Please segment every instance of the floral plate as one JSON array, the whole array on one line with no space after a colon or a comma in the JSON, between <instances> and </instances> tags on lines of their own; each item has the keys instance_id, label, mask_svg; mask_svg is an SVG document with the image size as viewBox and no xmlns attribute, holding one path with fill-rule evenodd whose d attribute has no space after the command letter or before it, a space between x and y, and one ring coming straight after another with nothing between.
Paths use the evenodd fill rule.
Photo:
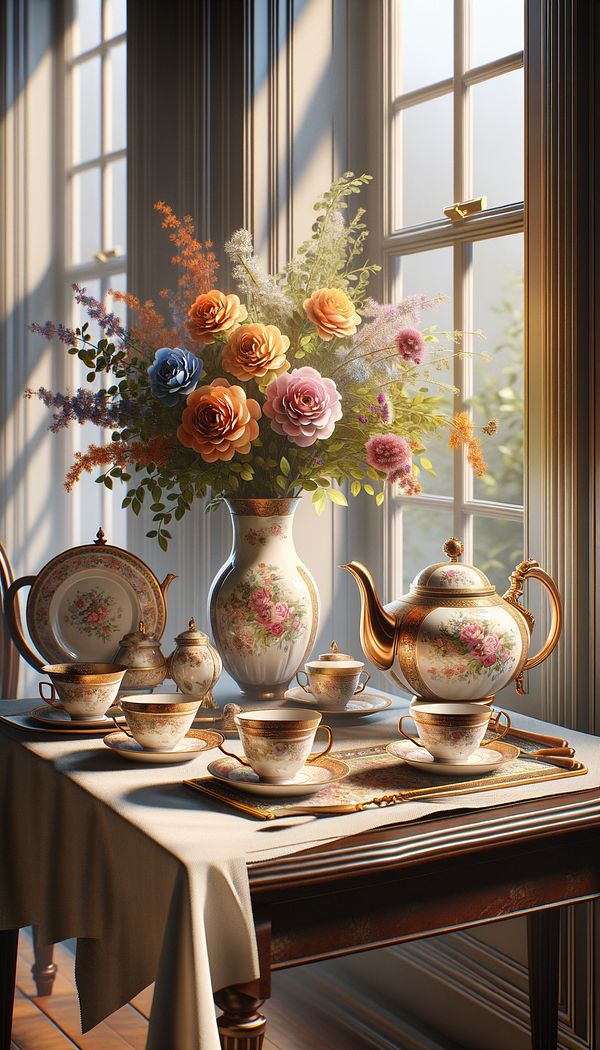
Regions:
<instances>
[{"instance_id":1,"label":"floral plate","mask_svg":"<svg viewBox=\"0 0 600 1050\"><path fill-rule=\"evenodd\" d=\"M388 753L401 760L412 767L435 775L454 776L479 775L493 770L504 764L517 758L519 754L519 747L495 740L493 749L489 746L479 748L465 760L459 763L452 763L436 760L425 749L415 745L408 741L397 740L387 745L386 749Z\"/></svg>"},{"instance_id":2,"label":"floral plate","mask_svg":"<svg viewBox=\"0 0 600 1050\"><path fill-rule=\"evenodd\" d=\"M326 718L354 718L367 716L387 710L393 703L392 698L374 692L370 690L366 690L352 698L344 708L334 708L318 703L315 697L306 693L302 687L294 687L286 691L285 698L290 701L305 703L315 708Z\"/></svg>"},{"instance_id":3,"label":"floral plate","mask_svg":"<svg viewBox=\"0 0 600 1050\"><path fill-rule=\"evenodd\" d=\"M150 751L145 749L136 741L123 732L113 732L104 737L104 744L123 758L147 764L176 764L186 762L194 759L201 753L219 746L224 741L222 734L207 730L191 730L185 738L177 745L173 751L164 752Z\"/></svg>"},{"instance_id":4,"label":"floral plate","mask_svg":"<svg viewBox=\"0 0 600 1050\"><path fill-rule=\"evenodd\" d=\"M166 604L159 582L143 561L121 548L91 544L72 548L55 557L39 572L32 585L27 604L27 625L34 645L47 663L80 662L111 662L124 635L136 629L140 620L144 621L148 634L155 634L159 640L166 624Z\"/></svg>"},{"instance_id":5,"label":"floral plate","mask_svg":"<svg viewBox=\"0 0 600 1050\"><path fill-rule=\"evenodd\" d=\"M275 797L288 797L313 793L346 777L349 772L349 766L344 762L326 757L322 757L303 767L292 780L283 784L271 784L260 781L257 774L251 769L241 766L235 759L221 758L208 764L208 773L232 787L246 793Z\"/></svg>"}]
</instances>

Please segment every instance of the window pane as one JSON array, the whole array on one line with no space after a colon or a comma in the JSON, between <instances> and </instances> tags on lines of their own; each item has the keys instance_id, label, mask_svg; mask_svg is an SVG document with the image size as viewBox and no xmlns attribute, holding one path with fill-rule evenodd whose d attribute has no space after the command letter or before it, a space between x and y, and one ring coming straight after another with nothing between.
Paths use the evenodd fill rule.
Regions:
<instances>
[{"instance_id":1,"label":"window pane","mask_svg":"<svg viewBox=\"0 0 600 1050\"><path fill-rule=\"evenodd\" d=\"M484 454L489 466L484 479L474 479L474 497L519 505L523 504L523 434L524 424L523 325L523 234L491 239L473 244L473 321L475 330L482 329L486 337L486 343L475 343L474 350L482 349L492 357L489 363L474 357L473 412L476 425L481 426L494 417L498 422L498 433L484 441Z\"/></svg>"},{"instance_id":2,"label":"window pane","mask_svg":"<svg viewBox=\"0 0 600 1050\"><path fill-rule=\"evenodd\" d=\"M488 207L500 206L523 200L524 190L524 124L523 69L489 79L471 88L473 111L473 173L472 196L486 195Z\"/></svg>"},{"instance_id":3,"label":"window pane","mask_svg":"<svg viewBox=\"0 0 600 1050\"><path fill-rule=\"evenodd\" d=\"M120 248L125 254L127 242L126 211L127 198L126 189L126 160L123 158L109 165L107 171L107 188L108 198L106 239L105 248Z\"/></svg>"},{"instance_id":4,"label":"window pane","mask_svg":"<svg viewBox=\"0 0 600 1050\"><path fill-rule=\"evenodd\" d=\"M126 32L126 23L127 5L126 0L105 0L105 38L109 38L120 34Z\"/></svg>"},{"instance_id":5,"label":"window pane","mask_svg":"<svg viewBox=\"0 0 600 1050\"><path fill-rule=\"evenodd\" d=\"M524 5L522 0L471 0L472 7L471 30L471 67L477 66L524 49Z\"/></svg>"},{"instance_id":6,"label":"window pane","mask_svg":"<svg viewBox=\"0 0 600 1050\"><path fill-rule=\"evenodd\" d=\"M522 523L475 516L473 520L473 563L485 573L501 595L508 589L510 574L518 563L523 560L523 527Z\"/></svg>"},{"instance_id":7,"label":"window pane","mask_svg":"<svg viewBox=\"0 0 600 1050\"><path fill-rule=\"evenodd\" d=\"M428 296L445 295L448 300L422 316L418 327L422 329L435 325L437 332L452 330L452 248L446 248L404 256L395 260L395 270L391 301L398 303L405 297L416 294L423 294ZM427 453L436 473L435 478L422 470L419 479L426 494L451 496L453 492L453 455L448 447L448 431L444 426L438 434L426 437ZM439 393L442 398L440 408L446 415L452 411L453 396L439 389L439 384L451 385L453 381L452 361L440 371L432 365L440 355L433 345L427 352L431 366L430 379L424 379L423 385L429 385L431 395Z\"/></svg>"},{"instance_id":8,"label":"window pane","mask_svg":"<svg viewBox=\"0 0 600 1050\"><path fill-rule=\"evenodd\" d=\"M72 182L73 206L72 214L73 218L73 263L88 262L96 251L102 248L101 227L101 180L99 168L93 168L74 176Z\"/></svg>"},{"instance_id":9,"label":"window pane","mask_svg":"<svg viewBox=\"0 0 600 1050\"><path fill-rule=\"evenodd\" d=\"M410 584L418 572L430 564L440 561L444 561L443 544L453 533L452 512L433 510L428 507L408 504L402 506L403 564L403 593L407 592Z\"/></svg>"},{"instance_id":10,"label":"window pane","mask_svg":"<svg viewBox=\"0 0 600 1050\"><path fill-rule=\"evenodd\" d=\"M447 95L407 109L396 114L393 127L395 139L393 151L397 171L402 173L402 189L396 200L393 219L395 229L443 218L443 208L453 201L453 174L452 151L453 123L452 96Z\"/></svg>"},{"instance_id":11,"label":"window pane","mask_svg":"<svg viewBox=\"0 0 600 1050\"><path fill-rule=\"evenodd\" d=\"M126 145L126 123L127 101L126 66L126 45L123 43L110 49L107 59L107 87L110 104L106 115L107 149L111 150L124 149Z\"/></svg>"},{"instance_id":12,"label":"window pane","mask_svg":"<svg viewBox=\"0 0 600 1050\"><path fill-rule=\"evenodd\" d=\"M101 62L98 56L76 66L73 72L74 110L73 133L73 158L75 164L93 159L101 153Z\"/></svg>"},{"instance_id":13,"label":"window pane","mask_svg":"<svg viewBox=\"0 0 600 1050\"><path fill-rule=\"evenodd\" d=\"M74 10L74 48L73 53L77 55L99 45L101 41L102 30L101 25L101 0L76 0Z\"/></svg>"},{"instance_id":14,"label":"window pane","mask_svg":"<svg viewBox=\"0 0 600 1050\"><path fill-rule=\"evenodd\" d=\"M107 309L119 318L124 327L126 327L127 321L127 308L125 303L121 301L116 301L112 295L107 295L106 300ZM127 292L127 274L123 272L117 274L111 275L108 280L109 288L114 291Z\"/></svg>"},{"instance_id":15,"label":"window pane","mask_svg":"<svg viewBox=\"0 0 600 1050\"><path fill-rule=\"evenodd\" d=\"M399 28L401 52L398 68L398 82L395 94L401 94L450 77L453 73L453 0L404 0L397 8L401 22Z\"/></svg>"}]
</instances>

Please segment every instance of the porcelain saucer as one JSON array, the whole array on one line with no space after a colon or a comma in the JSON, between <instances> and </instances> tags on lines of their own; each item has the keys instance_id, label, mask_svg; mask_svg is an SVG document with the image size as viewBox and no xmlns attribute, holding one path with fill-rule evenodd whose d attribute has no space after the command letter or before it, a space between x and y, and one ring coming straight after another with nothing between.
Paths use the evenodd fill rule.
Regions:
<instances>
[{"instance_id":1,"label":"porcelain saucer","mask_svg":"<svg viewBox=\"0 0 600 1050\"><path fill-rule=\"evenodd\" d=\"M219 746L224 741L222 734L207 730L191 730L188 734L176 747L173 751L165 752L148 751L124 732L113 732L104 737L104 744L122 757L130 760L147 764L176 764L193 760L201 753Z\"/></svg>"},{"instance_id":2,"label":"porcelain saucer","mask_svg":"<svg viewBox=\"0 0 600 1050\"><path fill-rule=\"evenodd\" d=\"M220 758L208 764L208 772L217 779L240 791L251 794L275 797L289 797L317 792L321 789L343 779L349 772L349 766L340 760L323 757L310 764L304 766L291 781L277 785L265 783L259 780L258 775L251 769L240 765L234 759Z\"/></svg>"},{"instance_id":3,"label":"porcelain saucer","mask_svg":"<svg viewBox=\"0 0 600 1050\"><path fill-rule=\"evenodd\" d=\"M352 698L345 707L341 708L330 707L326 705L320 705L316 697L310 696L300 687L294 687L286 691L285 698L296 703L304 703L318 710L326 719L333 718L352 718L363 717L382 712L390 707L393 701L391 698L370 690L366 690Z\"/></svg>"},{"instance_id":4,"label":"porcelain saucer","mask_svg":"<svg viewBox=\"0 0 600 1050\"><path fill-rule=\"evenodd\" d=\"M465 760L459 763L452 763L436 760L424 749L417 746L408 741L397 740L387 745L386 749L388 753L401 760L412 767L436 775L452 776L479 775L489 772L518 757L519 749L515 746L498 741L494 742L494 747L481 747Z\"/></svg>"},{"instance_id":5,"label":"porcelain saucer","mask_svg":"<svg viewBox=\"0 0 600 1050\"><path fill-rule=\"evenodd\" d=\"M111 715L118 719L123 720L123 713L119 707L112 706L106 714L99 717L73 720L63 707L53 707L46 705L28 713L28 717L34 722L55 727L60 727L61 731L80 731L86 729L92 729L107 730L115 726Z\"/></svg>"}]
</instances>

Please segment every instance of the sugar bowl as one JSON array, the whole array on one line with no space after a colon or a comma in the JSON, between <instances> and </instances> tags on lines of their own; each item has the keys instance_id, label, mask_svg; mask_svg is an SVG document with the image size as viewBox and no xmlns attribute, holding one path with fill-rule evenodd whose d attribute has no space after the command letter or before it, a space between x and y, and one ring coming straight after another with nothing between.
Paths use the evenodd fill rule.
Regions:
<instances>
[{"instance_id":1,"label":"sugar bowl","mask_svg":"<svg viewBox=\"0 0 600 1050\"><path fill-rule=\"evenodd\" d=\"M297 672L297 680L302 689L317 700L323 709L344 708L353 697L363 692L370 678L369 672L365 670L364 663L354 659L351 655L341 652L335 640L331 645L329 652L320 654L317 660L307 661L304 671ZM302 680L301 675L305 677L306 683ZM367 676L361 682L362 675Z\"/></svg>"},{"instance_id":2,"label":"sugar bowl","mask_svg":"<svg viewBox=\"0 0 600 1050\"><path fill-rule=\"evenodd\" d=\"M168 673L181 692L203 698L203 707L216 706L211 691L222 671L222 661L217 651L210 643L207 635L198 630L193 616L189 622L188 629L175 638L176 648L168 659Z\"/></svg>"},{"instance_id":3,"label":"sugar bowl","mask_svg":"<svg viewBox=\"0 0 600 1050\"><path fill-rule=\"evenodd\" d=\"M122 690L153 689L162 683L167 675L167 662L161 650L159 641L156 635L148 633L146 626L143 620L138 623L138 629L125 635L121 640L114 662L128 667L122 683Z\"/></svg>"}]
</instances>

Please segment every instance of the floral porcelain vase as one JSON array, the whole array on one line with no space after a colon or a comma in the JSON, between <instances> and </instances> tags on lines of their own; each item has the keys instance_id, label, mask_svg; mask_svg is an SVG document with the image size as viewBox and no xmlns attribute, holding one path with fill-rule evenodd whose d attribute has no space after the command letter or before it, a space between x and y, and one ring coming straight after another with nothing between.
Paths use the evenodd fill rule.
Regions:
<instances>
[{"instance_id":1,"label":"floral porcelain vase","mask_svg":"<svg viewBox=\"0 0 600 1050\"><path fill-rule=\"evenodd\" d=\"M225 668L246 696L253 699L282 698L290 682L311 652L318 626L319 600L314 579L298 557L294 544L292 526L298 499L234 499L226 501L231 514L233 530L233 544L231 554L214 579L209 596L208 604L213 636Z\"/></svg>"}]
</instances>

